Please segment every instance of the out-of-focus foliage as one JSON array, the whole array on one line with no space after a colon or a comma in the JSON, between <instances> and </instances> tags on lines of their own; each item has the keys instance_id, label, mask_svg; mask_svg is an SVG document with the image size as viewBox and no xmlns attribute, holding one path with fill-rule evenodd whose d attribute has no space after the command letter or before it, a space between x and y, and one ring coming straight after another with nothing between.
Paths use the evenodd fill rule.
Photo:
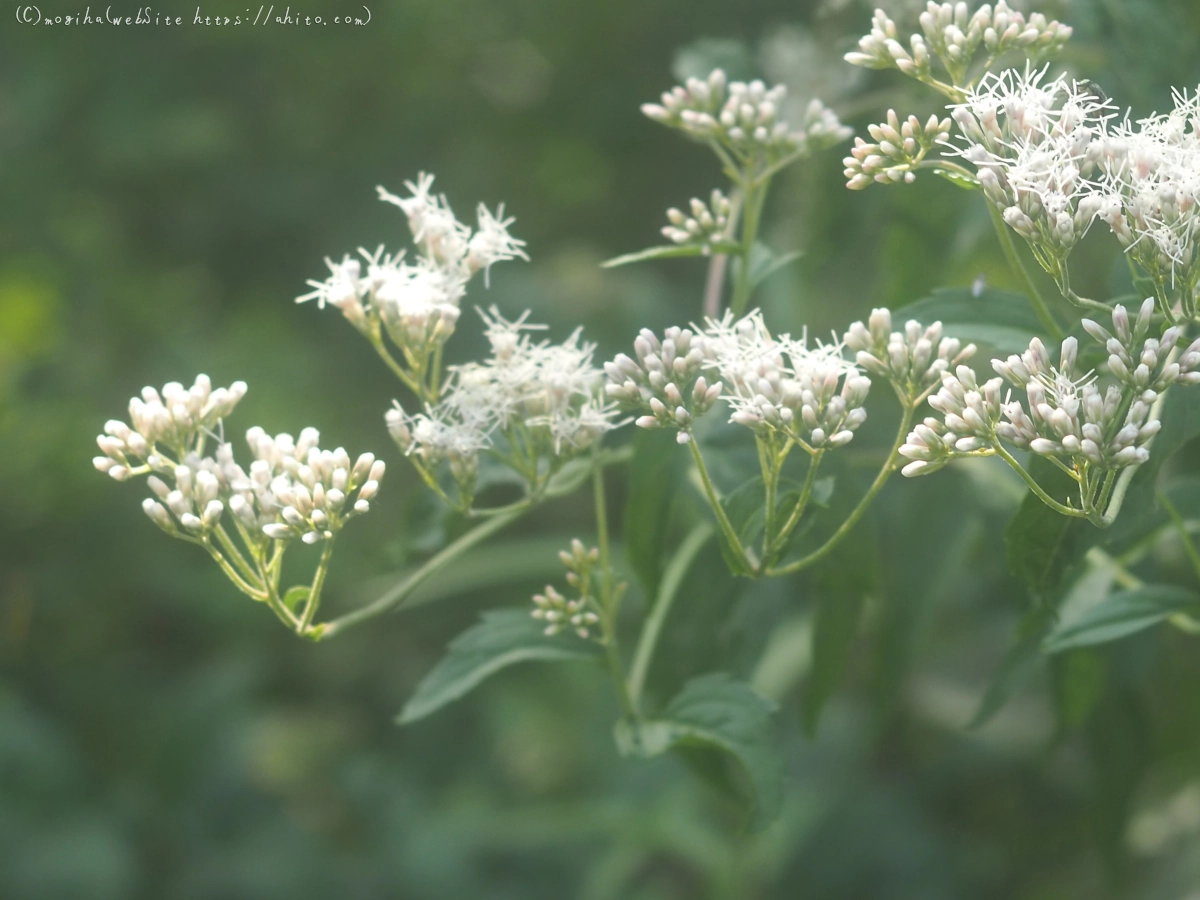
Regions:
<instances>
[{"instance_id":1,"label":"out-of-focus foliage","mask_svg":"<svg viewBox=\"0 0 1200 900\"><path fill-rule=\"evenodd\" d=\"M1004 566L1004 531L1024 488L989 464L888 486L845 550L853 585L818 571L771 583L735 581L716 553L702 553L685 579L646 690L665 705L691 679L723 666L781 705L774 724L786 759L782 818L766 831L744 835L739 810L676 758L621 759L609 727L617 712L600 672L588 666L515 666L438 715L400 730L391 721L450 641L488 608L517 603L557 574L562 533L588 534L590 509L560 500L427 586L421 599L442 601L314 647L288 637L263 609L236 595L196 549L161 537L127 494L90 469L96 424L140 387L207 371L217 383L250 382L239 419L279 431L309 423L393 461L382 418L396 383L343 322L291 303L328 249L402 237L404 222L372 193L431 168L451 195L506 202L535 261L495 271L488 299L510 314L530 306L559 339L581 322L606 359L638 331L697 318L704 272L686 259L604 271L600 261L656 240L664 209L714 186L708 156L642 119L636 109L678 78L724 64L732 77L768 75L802 101L815 94L860 129L890 105L928 117L934 100L907 85L841 62L871 16L863 3L524 3L445 0L374 7L371 26L342 32L301 28L31 29L6 20L0 35L0 897L22 898L443 897L582 898L1192 898L1200 877L1200 653L1195 638L1161 629L1039 661L1038 644L1053 625L1026 584ZM827 333L878 306L904 307L944 285L1014 288L981 203L932 175L903 190L847 193L835 150L781 176L764 220L768 244L806 253L765 282L760 292L777 328ZM1062 61L1141 114L1168 107L1171 87L1200 81L1200 8L1183 0L1078 0L1039 7L1077 29ZM416 479L396 465L383 498L332 571L327 604L344 611L389 587L406 564L442 544L444 526ZM893 424L882 407L836 467L839 486L868 479ZM1075 251L1081 293L1124 293L1128 270L1108 267L1096 233ZM1192 587L1180 542L1164 538L1145 550L1166 580ZM978 730L966 728L998 669L1008 702ZM810 655L813 630L847 632L836 661ZM626 523L641 542L677 543L661 521ZM1130 509L1112 544L1127 547L1147 532ZM660 578L640 544L622 555L627 569ZM1200 461L1187 446L1171 460L1166 478L1184 477ZM1073 592L1110 586L1102 563ZM892 2L893 16L915 18L914 3ZM1018 629L1034 652L1008 651ZM681 482L677 503L698 504ZM804 736L824 700L819 730Z\"/></svg>"}]
</instances>

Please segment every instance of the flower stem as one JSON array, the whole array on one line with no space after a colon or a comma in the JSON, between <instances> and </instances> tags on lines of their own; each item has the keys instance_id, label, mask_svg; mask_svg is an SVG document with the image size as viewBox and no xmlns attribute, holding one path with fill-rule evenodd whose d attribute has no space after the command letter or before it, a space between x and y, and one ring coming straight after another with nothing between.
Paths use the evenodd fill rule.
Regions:
<instances>
[{"instance_id":1,"label":"flower stem","mask_svg":"<svg viewBox=\"0 0 1200 900\"><path fill-rule=\"evenodd\" d=\"M741 257L730 306L735 317L742 316L749 302L752 290L750 267L753 248L757 235L763 206L769 185L769 179L757 180L747 177L745 190L743 224L741 239Z\"/></svg>"},{"instance_id":2,"label":"flower stem","mask_svg":"<svg viewBox=\"0 0 1200 900\"><path fill-rule=\"evenodd\" d=\"M748 572L753 570L757 567L751 561L747 550L742 544L736 532L733 528L719 500L694 435L688 443L701 478L708 502L716 517L723 533L732 550L738 557L740 562Z\"/></svg>"},{"instance_id":3,"label":"flower stem","mask_svg":"<svg viewBox=\"0 0 1200 900\"><path fill-rule=\"evenodd\" d=\"M1065 334L1050 312L1045 300L1024 263L1021 259L1007 227L1000 213L989 200L987 205L995 231L1000 242L1003 253L1010 268L1023 282L1030 302L1037 316L1054 340L1061 340Z\"/></svg>"},{"instance_id":4,"label":"flower stem","mask_svg":"<svg viewBox=\"0 0 1200 900\"><path fill-rule=\"evenodd\" d=\"M1081 518L1086 518L1090 515L1086 510L1078 509L1063 504L1053 499L1037 482L1021 464L1001 445L997 441L996 446L996 453L1012 467L1031 490L1040 500L1054 511L1066 516Z\"/></svg>"},{"instance_id":5,"label":"flower stem","mask_svg":"<svg viewBox=\"0 0 1200 900\"><path fill-rule=\"evenodd\" d=\"M776 536L769 550L765 555L768 560L772 558L783 549L789 536L799 522L810 500L817 472L824 450L817 451L811 458L805 481L796 504L786 521Z\"/></svg>"},{"instance_id":6,"label":"flower stem","mask_svg":"<svg viewBox=\"0 0 1200 900\"><path fill-rule=\"evenodd\" d=\"M308 633L320 603L323 586L333 551L333 537L325 538L322 552L301 617L297 624L296 629L297 634L305 637Z\"/></svg>"},{"instance_id":7,"label":"flower stem","mask_svg":"<svg viewBox=\"0 0 1200 900\"><path fill-rule=\"evenodd\" d=\"M629 676L629 689L635 704L641 696L661 631L686 574L699 552L715 532L709 522L700 522L687 536L671 558L660 580L654 604L642 628Z\"/></svg>"},{"instance_id":8,"label":"flower stem","mask_svg":"<svg viewBox=\"0 0 1200 900\"><path fill-rule=\"evenodd\" d=\"M899 449L903 444L908 434L914 410L912 405L905 404L894 443L883 465L869 489L843 523L823 545L806 556L780 567L767 567L765 573L769 578L790 574L804 569L824 558L851 532L895 469L899 458Z\"/></svg>"},{"instance_id":9,"label":"flower stem","mask_svg":"<svg viewBox=\"0 0 1200 900\"><path fill-rule=\"evenodd\" d=\"M434 555L397 586L388 591L370 604L314 628L312 636L322 640L330 637L353 625L376 617L393 609L401 608L415 589L437 571L473 547L501 530L524 514L531 507L524 507L505 514L493 516L466 533Z\"/></svg>"},{"instance_id":10,"label":"flower stem","mask_svg":"<svg viewBox=\"0 0 1200 900\"><path fill-rule=\"evenodd\" d=\"M610 553L606 502L602 465L594 465L593 472L594 503L600 555L601 577L600 595L601 603L601 620L607 664L624 714L627 718L634 719L638 717L638 712L629 687L620 653L617 632L617 623L622 591L614 584Z\"/></svg>"}]
</instances>

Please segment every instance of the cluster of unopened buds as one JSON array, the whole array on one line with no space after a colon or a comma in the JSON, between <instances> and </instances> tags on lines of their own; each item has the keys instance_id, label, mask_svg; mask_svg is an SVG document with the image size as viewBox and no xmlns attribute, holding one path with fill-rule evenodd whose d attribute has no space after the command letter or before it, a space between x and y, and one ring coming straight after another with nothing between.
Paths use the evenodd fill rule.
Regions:
<instances>
[{"instance_id":1,"label":"cluster of unopened buds","mask_svg":"<svg viewBox=\"0 0 1200 900\"><path fill-rule=\"evenodd\" d=\"M1019 50L1034 58L1058 51L1071 35L1072 29L1039 13L1025 15L1008 7L1004 0L1000 0L995 5L985 4L972 13L965 2L939 4L931 0L919 19L922 33L910 35L908 48L901 43L896 23L880 8L875 11L871 31L859 41L858 50L846 54L846 60L855 65L876 69L895 68L907 75L925 81L933 80L931 53L939 59L954 85L962 84L968 70L981 51L985 51L989 63L1007 52Z\"/></svg>"},{"instance_id":2,"label":"cluster of unopened buds","mask_svg":"<svg viewBox=\"0 0 1200 900\"><path fill-rule=\"evenodd\" d=\"M930 150L945 140L951 125L949 117L941 120L933 114L923 125L916 116L910 116L902 123L894 110L889 110L886 122L867 127L874 144L857 137L849 156L843 160L848 188L856 190L864 188L873 182L892 183L902 180L909 183L915 180L916 171Z\"/></svg>"},{"instance_id":3,"label":"cluster of unopened buds","mask_svg":"<svg viewBox=\"0 0 1200 900\"><path fill-rule=\"evenodd\" d=\"M963 346L957 338L945 337L941 321L926 327L914 320L906 321L903 331L892 331L892 314L885 308L873 309L866 326L861 322L852 323L844 338L846 347L855 352L858 366L871 374L885 379L895 385L903 400L915 403L940 383L943 375L974 355L976 348L974 344Z\"/></svg>"},{"instance_id":4,"label":"cluster of unopened buds","mask_svg":"<svg viewBox=\"0 0 1200 900\"><path fill-rule=\"evenodd\" d=\"M1181 329L1169 328L1160 338L1148 337L1155 300L1147 299L1133 324L1123 306L1113 308L1113 333L1088 319L1083 327L1109 351L1108 368L1117 381L1102 391L1093 372L1079 372L1077 339L1068 336L1063 342L1057 367L1039 338L1034 338L1026 352L991 362L998 376L980 387L973 372L964 366L943 375L941 388L928 402L943 418L930 417L915 429L899 452L913 461L904 468L905 475L927 474L956 456L991 454L1001 440L1043 456L1059 458L1077 473L1090 466L1106 472L1143 464L1149 457L1149 443L1162 426L1154 411L1161 392L1174 383L1200 383L1200 339L1174 358ZM1027 404L1000 395L1005 382L1026 392Z\"/></svg>"},{"instance_id":5,"label":"cluster of unopened buds","mask_svg":"<svg viewBox=\"0 0 1200 900\"><path fill-rule=\"evenodd\" d=\"M533 618L547 622L544 632L548 637L570 628L580 637L587 640L592 634L591 629L600 622L599 605L592 591L593 571L599 563L600 556L598 548L587 548L577 539L573 539L570 551L560 551L559 557L567 571L566 580L578 595L572 599L568 599L551 585L547 585L544 593L533 595L534 609L531 614Z\"/></svg>"},{"instance_id":6,"label":"cluster of unopened buds","mask_svg":"<svg viewBox=\"0 0 1200 900\"><path fill-rule=\"evenodd\" d=\"M695 197L689 202L689 214L674 208L667 210L667 216L670 224L662 229L662 233L675 244L700 246L705 254L711 253L713 248L729 240L728 229L732 206L730 200L719 190L714 190L708 203Z\"/></svg>"},{"instance_id":7,"label":"cluster of unopened buds","mask_svg":"<svg viewBox=\"0 0 1200 900\"><path fill-rule=\"evenodd\" d=\"M848 138L850 131L818 100L810 101L801 128L794 128L781 118L781 106L786 96L786 87L780 84L768 89L762 81L728 82L724 70L716 69L705 79L693 78L663 94L661 104L646 104L641 108L644 114L655 121L681 130L692 138L705 142L715 141L744 160L762 153L766 164L770 165L786 157L813 152Z\"/></svg>"},{"instance_id":8,"label":"cluster of unopened buds","mask_svg":"<svg viewBox=\"0 0 1200 900\"><path fill-rule=\"evenodd\" d=\"M209 376L200 373L190 389L177 382L168 383L159 391L149 386L143 388L141 395L131 399L128 407L131 425L119 420L109 420L104 427L104 433L97 438L97 444L104 455L93 458L95 467L119 481L150 471L170 472L174 467L160 450L160 444L178 459L202 446L205 439L234 408L248 390L245 382L238 381L226 388L213 389Z\"/></svg>"},{"instance_id":9,"label":"cluster of unopened buds","mask_svg":"<svg viewBox=\"0 0 1200 900\"><path fill-rule=\"evenodd\" d=\"M710 384L701 372L706 362L704 336L687 329L672 327L665 331L661 340L650 329L643 329L634 342L636 361L623 353L604 365L609 381L606 390L608 396L630 411L643 413L635 420L640 428L677 428L679 444L691 440L691 429L694 419L709 411L721 395L722 382Z\"/></svg>"}]
</instances>

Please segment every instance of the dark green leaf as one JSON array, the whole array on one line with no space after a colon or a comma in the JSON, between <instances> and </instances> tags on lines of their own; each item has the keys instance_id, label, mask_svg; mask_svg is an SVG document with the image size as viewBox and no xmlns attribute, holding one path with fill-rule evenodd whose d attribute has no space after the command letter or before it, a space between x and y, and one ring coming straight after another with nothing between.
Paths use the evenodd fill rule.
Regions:
<instances>
[{"instance_id":1,"label":"dark green leaf","mask_svg":"<svg viewBox=\"0 0 1200 900\"><path fill-rule=\"evenodd\" d=\"M735 244L720 244L707 246L691 245L671 245L652 247L640 251L622 255L605 261L600 265L605 268L613 268L644 261L671 258L681 258L703 256L709 256L715 253L728 253L735 252L740 248Z\"/></svg>"},{"instance_id":2,"label":"dark green leaf","mask_svg":"<svg viewBox=\"0 0 1200 900\"><path fill-rule=\"evenodd\" d=\"M766 826L778 815L781 803L783 772L771 733L770 718L776 707L774 703L725 673L713 673L690 680L668 706L660 719L619 723L615 733L619 749L626 755L653 757L670 750L682 751L693 762L698 763L724 787L730 789L752 804L752 827ZM689 751L717 751L726 759L720 766L710 766L711 755Z\"/></svg>"},{"instance_id":3,"label":"dark green leaf","mask_svg":"<svg viewBox=\"0 0 1200 900\"><path fill-rule=\"evenodd\" d=\"M1104 692L1106 674L1105 657L1100 653L1092 650L1082 649L1060 657L1061 662L1055 669L1056 699L1062 723L1066 728L1077 728L1087 721Z\"/></svg>"},{"instance_id":4,"label":"dark green leaf","mask_svg":"<svg viewBox=\"0 0 1200 900\"><path fill-rule=\"evenodd\" d=\"M1179 612L1195 614L1200 613L1200 597L1195 592L1171 585L1149 585L1113 593L1072 621L1060 623L1045 639L1042 647L1046 653L1057 653L1068 649L1104 643L1115 640L1148 628Z\"/></svg>"},{"instance_id":5,"label":"dark green leaf","mask_svg":"<svg viewBox=\"0 0 1200 900\"><path fill-rule=\"evenodd\" d=\"M1052 603L1067 571L1079 561L1098 534L1097 530L1084 520L1062 515L1049 508L1032 492L1027 495L1006 529L1005 542L1007 557L1012 572L1022 580L1039 602L1047 604ZM1060 502L1078 502L1075 482L1047 461L1033 457L1027 469L1049 495Z\"/></svg>"},{"instance_id":6,"label":"dark green leaf","mask_svg":"<svg viewBox=\"0 0 1200 900\"><path fill-rule=\"evenodd\" d=\"M549 638L543 632L544 626L525 609L502 609L485 612L480 621L450 643L447 653L421 682L397 719L398 724L407 724L424 717L464 695L496 671L515 663L531 660L569 661L598 659L603 651L597 644L579 638L567 630Z\"/></svg>"},{"instance_id":7,"label":"dark green leaf","mask_svg":"<svg viewBox=\"0 0 1200 900\"><path fill-rule=\"evenodd\" d=\"M804 728L810 736L815 734L821 713L841 678L859 625L868 595L878 586L878 541L870 539L861 543L851 540L842 542L819 569L816 584L817 599L812 640L813 662L804 693L803 712Z\"/></svg>"},{"instance_id":8,"label":"dark green leaf","mask_svg":"<svg viewBox=\"0 0 1200 900\"><path fill-rule=\"evenodd\" d=\"M1029 613L1022 622L1017 641L1008 650L967 727L973 729L981 727L989 721L1030 678L1044 662L1041 645L1053 622L1053 611L1048 608L1038 608Z\"/></svg>"},{"instance_id":9,"label":"dark green leaf","mask_svg":"<svg viewBox=\"0 0 1200 900\"><path fill-rule=\"evenodd\" d=\"M897 310L895 316L897 323L914 318L926 326L941 320L947 335L986 345L1004 353L1018 353L1026 350L1031 339L1042 334L1043 328L1026 297L1021 294L984 288L978 295L970 288L948 288L934 291L932 295Z\"/></svg>"},{"instance_id":10,"label":"dark green leaf","mask_svg":"<svg viewBox=\"0 0 1200 900\"><path fill-rule=\"evenodd\" d=\"M654 597L658 589L672 504L685 469L688 455L685 447L679 446L674 431L638 429L633 441L634 456L628 469L628 494L624 515L624 537L630 564L645 590L647 597Z\"/></svg>"}]
</instances>

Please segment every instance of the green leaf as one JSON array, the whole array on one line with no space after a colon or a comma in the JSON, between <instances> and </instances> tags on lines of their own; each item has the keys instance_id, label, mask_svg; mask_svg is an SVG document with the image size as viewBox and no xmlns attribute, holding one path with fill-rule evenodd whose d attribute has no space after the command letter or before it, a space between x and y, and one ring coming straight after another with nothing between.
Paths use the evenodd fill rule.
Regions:
<instances>
[{"instance_id":1,"label":"green leaf","mask_svg":"<svg viewBox=\"0 0 1200 900\"><path fill-rule=\"evenodd\" d=\"M1011 571L1025 583L1037 600L1044 604L1052 604L1068 570L1080 560L1098 533L1095 528L1083 520L1059 514L1047 506L1032 493L1028 493L1004 532L1006 552ZM1054 499L1064 502L1071 498L1077 486L1067 475L1047 461L1033 456L1027 469L1035 479Z\"/></svg>"},{"instance_id":2,"label":"green leaf","mask_svg":"<svg viewBox=\"0 0 1200 900\"><path fill-rule=\"evenodd\" d=\"M624 755L652 758L669 750L678 751L723 789L729 790L752 805L751 828L761 828L776 818L781 806L783 770L772 739L770 718L776 709L774 703L725 673L712 673L689 680L670 703L661 719L619 722L615 732L618 747Z\"/></svg>"},{"instance_id":3,"label":"green leaf","mask_svg":"<svg viewBox=\"0 0 1200 900\"><path fill-rule=\"evenodd\" d=\"M975 190L979 188L979 180L972 176L950 170L938 168L934 170L936 174L959 187L966 190Z\"/></svg>"},{"instance_id":4,"label":"green leaf","mask_svg":"<svg viewBox=\"0 0 1200 900\"><path fill-rule=\"evenodd\" d=\"M777 255L763 244L756 242L751 249L750 276L750 284L752 289L758 286L772 275L804 256L801 251L795 251L783 254Z\"/></svg>"},{"instance_id":5,"label":"green leaf","mask_svg":"<svg viewBox=\"0 0 1200 900\"><path fill-rule=\"evenodd\" d=\"M1060 663L1055 670L1056 699L1062 725L1068 728L1077 728L1085 723L1091 715L1103 694L1106 676L1105 657L1098 651L1082 649L1059 657Z\"/></svg>"},{"instance_id":6,"label":"green leaf","mask_svg":"<svg viewBox=\"0 0 1200 900\"><path fill-rule=\"evenodd\" d=\"M515 663L532 660L569 661L600 659L603 650L593 642L585 641L567 630L549 638L543 632L544 626L524 609L501 609L484 612L481 621L455 639L449 646L447 653L421 682L397 718L397 724L408 724L424 717L464 695L492 674Z\"/></svg>"},{"instance_id":7,"label":"green leaf","mask_svg":"<svg viewBox=\"0 0 1200 900\"><path fill-rule=\"evenodd\" d=\"M310 586L304 585L291 587L282 598L284 605L294 613L307 598L310 592Z\"/></svg>"},{"instance_id":8,"label":"green leaf","mask_svg":"<svg viewBox=\"0 0 1200 900\"><path fill-rule=\"evenodd\" d=\"M1200 613L1200 597L1195 592L1171 585L1148 585L1142 587L1113 593L1074 620L1061 623L1043 641L1043 652L1054 654L1068 649L1110 642L1148 628L1179 612L1195 614Z\"/></svg>"},{"instance_id":9,"label":"green leaf","mask_svg":"<svg viewBox=\"0 0 1200 900\"><path fill-rule=\"evenodd\" d=\"M633 442L634 456L628 468L628 492L624 515L624 537L630 564L649 598L656 595L661 574L672 504L686 466L687 451L678 444L674 431L637 429Z\"/></svg>"},{"instance_id":10,"label":"green leaf","mask_svg":"<svg viewBox=\"0 0 1200 900\"><path fill-rule=\"evenodd\" d=\"M1030 612L1022 621L1017 641L1008 650L987 689L974 715L967 725L967 729L976 729L987 723L1030 678L1044 664L1044 657L1041 651L1042 640L1051 627L1053 620L1053 611L1048 608L1039 608Z\"/></svg>"},{"instance_id":11,"label":"green leaf","mask_svg":"<svg viewBox=\"0 0 1200 900\"><path fill-rule=\"evenodd\" d=\"M546 485L545 492L547 497L555 497L562 496L572 493L580 487L591 474L595 463L589 455L571 460L551 476Z\"/></svg>"},{"instance_id":12,"label":"green leaf","mask_svg":"<svg viewBox=\"0 0 1200 900\"><path fill-rule=\"evenodd\" d=\"M648 248L641 251L626 254L601 262L601 268L613 268L645 261L670 258L681 258L703 256L710 256L715 253L735 253L741 248L736 244L700 245L667 245Z\"/></svg>"},{"instance_id":13,"label":"green leaf","mask_svg":"<svg viewBox=\"0 0 1200 900\"><path fill-rule=\"evenodd\" d=\"M932 295L905 306L895 312L897 323L914 318L926 326L941 320L946 334L966 342L971 341L986 345L1004 353L1018 353L1026 350L1031 339L1042 334L1043 328L1026 297L1021 294L986 288L977 294L972 288L947 288L934 291Z\"/></svg>"}]
</instances>

